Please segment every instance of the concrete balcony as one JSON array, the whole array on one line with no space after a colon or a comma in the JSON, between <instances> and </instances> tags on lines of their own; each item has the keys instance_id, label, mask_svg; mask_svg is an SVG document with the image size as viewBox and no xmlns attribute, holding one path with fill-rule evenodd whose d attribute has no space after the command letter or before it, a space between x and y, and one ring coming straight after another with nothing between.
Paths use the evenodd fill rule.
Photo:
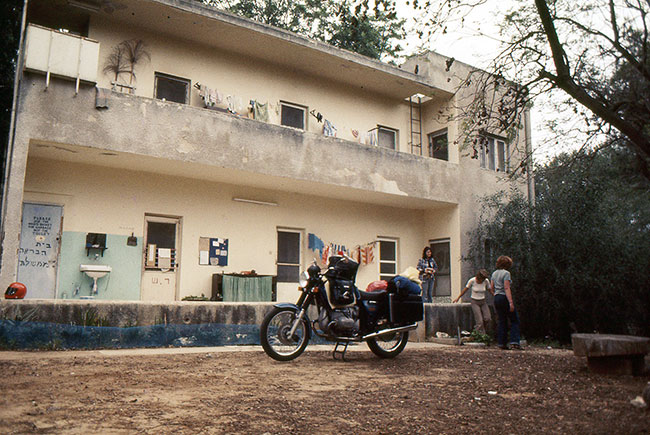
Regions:
<instances>
[{"instance_id":1,"label":"concrete balcony","mask_svg":"<svg viewBox=\"0 0 650 435\"><path fill-rule=\"evenodd\" d=\"M46 91L43 75L26 74L21 86L20 111L17 140L29 144L29 156L157 173L304 193L321 196L422 209L458 202L459 169L457 165L442 161L362 144L253 120L206 109L114 92L106 91L106 108L96 108L96 87L81 86L76 96L74 83L53 79Z\"/></svg>"}]
</instances>

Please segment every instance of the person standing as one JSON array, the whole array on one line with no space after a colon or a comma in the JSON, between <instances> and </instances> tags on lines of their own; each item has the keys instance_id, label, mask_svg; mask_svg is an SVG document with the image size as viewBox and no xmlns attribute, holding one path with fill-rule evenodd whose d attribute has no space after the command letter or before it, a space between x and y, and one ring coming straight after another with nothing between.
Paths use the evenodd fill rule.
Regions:
<instances>
[{"instance_id":1,"label":"person standing","mask_svg":"<svg viewBox=\"0 0 650 435\"><path fill-rule=\"evenodd\" d=\"M477 274L468 281L465 287L457 298L452 302L457 303L463 295L470 289L470 294L471 306L475 321L475 328L479 333L484 334L486 333L487 327L491 321L491 314L486 299L486 291L491 290L490 280L487 279L489 275L485 269L480 269Z\"/></svg>"},{"instance_id":2,"label":"person standing","mask_svg":"<svg viewBox=\"0 0 650 435\"><path fill-rule=\"evenodd\" d=\"M491 291L494 296L494 303L498 318L497 327L497 342L499 347L503 349L513 348L516 349L521 349L520 342L520 337L519 318L514 303L512 295L512 283L510 271L514 260L507 256L501 256L497 259L496 268L491 277ZM508 347L508 323L510 323L510 338Z\"/></svg>"},{"instance_id":3,"label":"person standing","mask_svg":"<svg viewBox=\"0 0 650 435\"><path fill-rule=\"evenodd\" d=\"M435 280L435 274L438 270L438 266L433 257L431 248L427 246L424 249L422 255L418 262L417 269L419 272L419 278L422 282L422 296L423 302L431 303L433 300L433 292Z\"/></svg>"}]
</instances>

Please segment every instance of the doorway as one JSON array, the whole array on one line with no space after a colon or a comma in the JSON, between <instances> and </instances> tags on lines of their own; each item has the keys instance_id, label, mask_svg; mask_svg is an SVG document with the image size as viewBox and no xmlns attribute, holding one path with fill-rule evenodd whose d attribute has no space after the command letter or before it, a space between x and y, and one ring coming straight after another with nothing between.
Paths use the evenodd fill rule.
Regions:
<instances>
[{"instance_id":1,"label":"doorway","mask_svg":"<svg viewBox=\"0 0 650 435\"><path fill-rule=\"evenodd\" d=\"M180 242L181 218L146 214L145 221L143 256L144 254L141 294L141 300L148 301L159 301L170 302L178 299L178 278L180 259Z\"/></svg>"},{"instance_id":2,"label":"doorway","mask_svg":"<svg viewBox=\"0 0 650 435\"><path fill-rule=\"evenodd\" d=\"M302 263L302 230L288 229L277 229L277 256L276 260L277 268L277 301L291 301L295 300L297 295L296 290L299 278L300 270Z\"/></svg>"},{"instance_id":3,"label":"doorway","mask_svg":"<svg viewBox=\"0 0 650 435\"><path fill-rule=\"evenodd\" d=\"M56 283L61 232L62 228L63 207L59 205L24 203L23 208L17 280L27 287L26 298L35 298L54 299L56 294Z\"/></svg>"},{"instance_id":4,"label":"doorway","mask_svg":"<svg viewBox=\"0 0 650 435\"><path fill-rule=\"evenodd\" d=\"M438 270L435 275L434 293L435 297L451 297L451 291L450 242L449 239L442 239L438 240L430 240L430 246L432 251L432 255L438 266Z\"/></svg>"}]
</instances>

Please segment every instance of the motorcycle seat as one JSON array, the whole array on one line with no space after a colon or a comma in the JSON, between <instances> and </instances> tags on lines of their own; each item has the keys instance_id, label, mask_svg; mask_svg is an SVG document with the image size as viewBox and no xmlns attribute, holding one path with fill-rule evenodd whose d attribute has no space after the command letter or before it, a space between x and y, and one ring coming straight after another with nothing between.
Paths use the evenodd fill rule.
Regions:
<instances>
[{"instance_id":1,"label":"motorcycle seat","mask_svg":"<svg viewBox=\"0 0 650 435\"><path fill-rule=\"evenodd\" d=\"M359 290L360 298L360 300L377 301L378 301L386 299L388 293L384 290L382 290L370 292Z\"/></svg>"}]
</instances>

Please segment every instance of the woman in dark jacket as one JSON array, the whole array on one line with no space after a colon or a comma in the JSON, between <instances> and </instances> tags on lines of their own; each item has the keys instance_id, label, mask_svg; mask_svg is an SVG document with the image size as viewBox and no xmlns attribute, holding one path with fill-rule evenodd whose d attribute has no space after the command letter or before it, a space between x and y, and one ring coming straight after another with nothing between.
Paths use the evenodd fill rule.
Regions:
<instances>
[{"instance_id":1,"label":"woman in dark jacket","mask_svg":"<svg viewBox=\"0 0 650 435\"><path fill-rule=\"evenodd\" d=\"M427 246L423 249L422 257L418 262L417 268L419 272L419 278L422 282L422 294L423 302L431 303L432 301L435 278L434 276L438 269L438 265L437 264L432 256L431 248Z\"/></svg>"}]
</instances>

